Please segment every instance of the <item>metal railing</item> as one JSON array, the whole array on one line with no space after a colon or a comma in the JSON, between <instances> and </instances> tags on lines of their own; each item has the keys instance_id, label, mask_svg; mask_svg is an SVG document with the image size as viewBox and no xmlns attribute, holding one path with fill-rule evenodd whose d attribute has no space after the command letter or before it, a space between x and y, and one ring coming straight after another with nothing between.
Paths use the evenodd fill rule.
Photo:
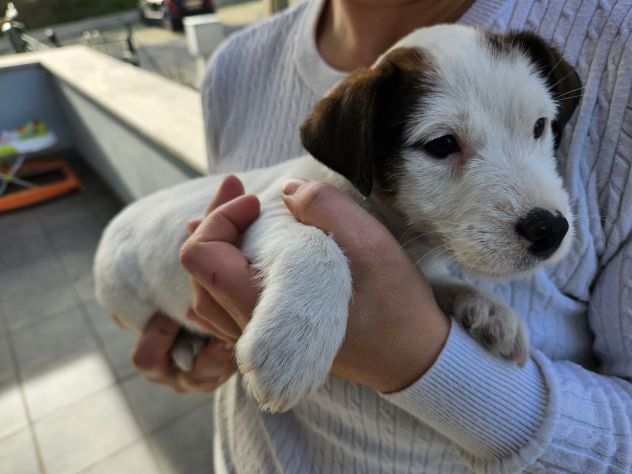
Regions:
<instances>
[{"instance_id":1,"label":"metal railing","mask_svg":"<svg viewBox=\"0 0 632 474\"><path fill-rule=\"evenodd\" d=\"M4 17L0 19L2 34L7 36L12 48L17 53L21 53L46 49L53 47L60 47L61 43L53 29L46 29L47 44L26 33L25 23L18 21L18 11L13 2L8 2ZM133 36L133 27L129 24L125 24L127 33L125 39L118 39L103 34L97 30L84 32L81 39L82 43L129 63L139 66L139 62Z\"/></svg>"}]
</instances>

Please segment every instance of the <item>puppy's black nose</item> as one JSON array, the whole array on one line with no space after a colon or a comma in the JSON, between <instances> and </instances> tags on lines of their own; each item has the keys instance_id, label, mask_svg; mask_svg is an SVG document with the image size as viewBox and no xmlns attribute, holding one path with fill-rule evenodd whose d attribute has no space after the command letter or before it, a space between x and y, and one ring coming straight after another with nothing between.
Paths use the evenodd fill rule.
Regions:
<instances>
[{"instance_id":1,"label":"puppy's black nose","mask_svg":"<svg viewBox=\"0 0 632 474\"><path fill-rule=\"evenodd\" d=\"M542 259L547 259L558 249L569 229L569 223L558 211L554 214L547 210L540 208L534 208L524 218L520 219L516 225L516 232L522 237L532 243L528 250L533 255Z\"/></svg>"}]
</instances>

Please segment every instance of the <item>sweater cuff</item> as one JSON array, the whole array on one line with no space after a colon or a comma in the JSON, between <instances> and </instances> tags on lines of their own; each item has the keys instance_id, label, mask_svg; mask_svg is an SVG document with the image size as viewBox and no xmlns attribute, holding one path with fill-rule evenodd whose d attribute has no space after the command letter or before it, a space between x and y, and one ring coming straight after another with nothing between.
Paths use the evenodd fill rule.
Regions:
<instances>
[{"instance_id":1,"label":"sweater cuff","mask_svg":"<svg viewBox=\"0 0 632 474\"><path fill-rule=\"evenodd\" d=\"M450 333L444 348L433 365L416 383L400 392L381 395L387 400L414 416L454 442L474 457L480 459L503 459L530 445L544 424L549 396L545 380L538 366L530 358L523 368L492 355L470 337L458 323L452 322Z\"/></svg>"}]
</instances>

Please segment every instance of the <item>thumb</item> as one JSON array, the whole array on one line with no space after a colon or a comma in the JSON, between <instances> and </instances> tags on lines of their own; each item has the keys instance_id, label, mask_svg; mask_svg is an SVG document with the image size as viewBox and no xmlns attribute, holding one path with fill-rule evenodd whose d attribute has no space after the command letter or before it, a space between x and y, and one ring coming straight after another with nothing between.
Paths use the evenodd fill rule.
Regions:
<instances>
[{"instance_id":1,"label":"thumb","mask_svg":"<svg viewBox=\"0 0 632 474\"><path fill-rule=\"evenodd\" d=\"M305 224L315 226L328 233L332 234L337 243L343 248L348 256L353 259L353 254L364 250L381 248L386 241L391 242L393 238L385 227L350 197L329 184L296 180L290 180L285 183L283 190L283 199L287 207L297 220Z\"/></svg>"}]
</instances>

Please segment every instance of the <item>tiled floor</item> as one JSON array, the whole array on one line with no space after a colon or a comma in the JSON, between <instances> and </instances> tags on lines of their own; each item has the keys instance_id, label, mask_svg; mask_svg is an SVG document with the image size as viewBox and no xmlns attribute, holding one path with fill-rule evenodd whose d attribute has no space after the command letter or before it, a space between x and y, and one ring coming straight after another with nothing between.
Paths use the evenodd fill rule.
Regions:
<instances>
[{"instance_id":1,"label":"tiled floor","mask_svg":"<svg viewBox=\"0 0 632 474\"><path fill-rule=\"evenodd\" d=\"M132 368L129 356L134 337L115 326L94 300L91 270L93 254L103 227L120 206L100 180L85 167L77 163L76 167L85 186L84 191L26 210L0 215L0 474L46 474L105 473L110 474L181 473L192 474L212 472L211 405L209 396L183 396L145 382Z\"/></svg>"}]
</instances>

